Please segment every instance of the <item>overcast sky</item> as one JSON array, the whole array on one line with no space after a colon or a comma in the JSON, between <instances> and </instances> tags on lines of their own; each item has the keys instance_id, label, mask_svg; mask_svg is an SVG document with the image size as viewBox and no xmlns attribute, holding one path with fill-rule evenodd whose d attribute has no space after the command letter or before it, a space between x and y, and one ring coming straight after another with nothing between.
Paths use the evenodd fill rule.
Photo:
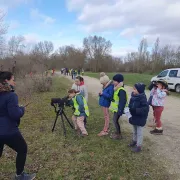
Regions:
<instances>
[{"instance_id":1,"label":"overcast sky","mask_svg":"<svg viewBox=\"0 0 180 180\"><path fill-rule=\"evenodd\" d=\"M49 40L55 43L55 47L72 44L81 48L83 38L90 35L100 35L111 41L113 44L112 53L115 55L123 55L128 52L136 50L140 41L143 37L147 38L150 47L158 36L162 45L167 44L176 45L180 44L180 0L150 0L152 1L141 0L65 0L0 0L0 7L6 14L6 23L9 24L8 37L12 35L24 35L27 43L34 43L41 40Z\"/></svg>"}]
</instances>

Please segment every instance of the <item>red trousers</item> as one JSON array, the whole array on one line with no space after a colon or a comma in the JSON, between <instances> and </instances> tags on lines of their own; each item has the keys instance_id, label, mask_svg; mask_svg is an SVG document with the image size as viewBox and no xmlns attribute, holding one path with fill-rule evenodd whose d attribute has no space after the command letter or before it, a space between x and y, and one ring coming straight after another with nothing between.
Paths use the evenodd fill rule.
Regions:
<instances>
[{"instance_id":1,"label":"red trousers","mask_svg":"<svg viewBox=\"0 0 180 180\"><path fill-rule=\"evenodd\" d=\"M156 127L158 128L162 127L161 116L164 109L164 107L162 106L153 106L153 110L154 118L156 123Z\"/></svg>"}]
</instances>

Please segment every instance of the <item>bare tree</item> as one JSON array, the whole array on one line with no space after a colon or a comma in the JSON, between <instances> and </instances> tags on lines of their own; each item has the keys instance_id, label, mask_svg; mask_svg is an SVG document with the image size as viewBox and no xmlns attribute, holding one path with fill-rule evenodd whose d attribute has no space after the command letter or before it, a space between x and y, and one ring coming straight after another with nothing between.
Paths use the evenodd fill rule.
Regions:
<instances>
[{"instance_id":1,"label":"bare tree","mask_svg":"<svg viewBox=\"0 0 180 180\"><path fill-rule=\"evenodd\" d=\"M90 68L96 72L99 71L100 65L100 61L103 61L104 57L110 54L112 45L113 44L109 41L108 41L104 38L100 36L101 37L95 36L90 36L86 38L84 38L83 43L83 45L84 49L87 54L87 58L91 60L93 65L94 66Z\"/></svg>"}]
</instances>

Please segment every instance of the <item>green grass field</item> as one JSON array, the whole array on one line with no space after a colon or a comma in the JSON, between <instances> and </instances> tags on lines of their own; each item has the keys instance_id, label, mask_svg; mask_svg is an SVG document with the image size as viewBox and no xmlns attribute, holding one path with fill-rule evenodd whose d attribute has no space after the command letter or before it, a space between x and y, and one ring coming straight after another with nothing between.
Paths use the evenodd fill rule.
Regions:
<instances>
[{"instance_id":1,"label":"green grass field","mask_svg":"<svg viewBox=\"0 0 180 180\"><path fill-rule=\"evenodd\" d=\"M144 147L142 153L138 154L132 153L127 145L131 138L131 133L123 128L123 123L122 126L123 133L126 138L121 141L114 141L107 137L97 137L97 135L103 126L103 116L96 100L90 97L89 104L91 115L88 119L88 128L89 136L84 138L78 137L72 129L67 128L67 139L63 137L59 120L56 130L53 134L51 130L55 115L54 110L50 105L50 99L53 97L64 97L70 84L68 84L67 79L61 78L55 78L53 81L53 91L34 95L33 100L33 105L29 106L25 115L21 122L20 128L28 144L29 149L26 169L30 172L37 172L37 179L46 180L146 180L155 180L174 179L168 175L159 159L152 161L152 156L155 160L157 158L152 155L151 150L153 147L150 141L145 138ZM14 175L15 169L15 153L6 147L1 160L0 171L0 180L9 180ZM69 118L73 114L71 108L67 107L66 111Z\"/></svg>"},{"instance_id":2,"label":"green grass field","mask_svg":"<svg viewBox=\"0 0 180 180\"><path fill-rule=\"evenodd\" d=\"M145 74L129 73L122 73L124 77L124 81L125 85L132 86L136 83L139 82L141 82L145 84L147 89L148 85L149 86L151 78L156 75ZM100 77L99 78L99 73L86 72L86 74L84 75L92 77L99 79ZM174 96L180 97L180 93L178 93L171 91L170 94ZM109 77L111 80L113 77L116 73L106 73Z\"/></svg>"},{"instance_id":3,"label":"green grass field","mask_svg":"<svg viewBox=\"0 0 180 180\"><path fill-rule=\"evenodd\" d=\"M133 86L134 84L138 82L142 82L148 86L150 83L151 78L155 75L144 74L130 73L122 73L124 76L124 83L127 85ZM99 73L95 73L87 72L85 75L92 77L99 78ZM112 80L112 77L117 73L106 73Z\"/></svg>"}]
</instances>

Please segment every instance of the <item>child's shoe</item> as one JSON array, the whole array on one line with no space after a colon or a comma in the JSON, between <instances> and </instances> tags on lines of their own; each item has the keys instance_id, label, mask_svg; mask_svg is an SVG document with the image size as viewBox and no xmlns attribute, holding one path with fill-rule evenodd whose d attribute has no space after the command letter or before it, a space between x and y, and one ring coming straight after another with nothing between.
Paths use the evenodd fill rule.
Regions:
<instances>
[{"instance_id":1,"label":"child's shoe","mask_svg":"<svg viewBox=\"0 0 180 180\"><path fill-rule=\"evenodd\" d=\"M141 152L141 150L142 150L140 146L134 146L136 147L132 148L132 151L136 153Z\"/></svg>"},{"instance_id":2,"label":"child's shoe","mask_svg":"<svg viewBox=\"0 0 180 180\"><path fill-rule=\"evenodd\" d=\"M108 135L108 132L102 131L98 134L99 137Z\"/></svg>"},{"instance_id":3,"label":"child's shoe","mask_svg":"<svg viewBox=\"0 0 180 180\"><path fill-rule=\"evenodd\" d=\"M160 135L164 134L163 133L163 129L159 129L155 128L154 130L150 131L151 134Z\"/></svg>"},{"instance_id":4,"label":"child's shoe","mask_svg":"<svg viewBox=\"0 0 180 180\"><path fill-rule=\"evenodd\" d=\"M123 138L122 137L121 134L115 133L111 135L110 138L115 140L119 140Z\"/></svg>"},{"instance_id":5,"label":"child's shoe","mask_svg":"<svg viewBox=\"0 0 180 180\"><path fill-rule=\"evenodd\" d=\"M131 147L135 147L137 143L136 141L133 141L127 146Z\"/></svg>"}]
</instances>

